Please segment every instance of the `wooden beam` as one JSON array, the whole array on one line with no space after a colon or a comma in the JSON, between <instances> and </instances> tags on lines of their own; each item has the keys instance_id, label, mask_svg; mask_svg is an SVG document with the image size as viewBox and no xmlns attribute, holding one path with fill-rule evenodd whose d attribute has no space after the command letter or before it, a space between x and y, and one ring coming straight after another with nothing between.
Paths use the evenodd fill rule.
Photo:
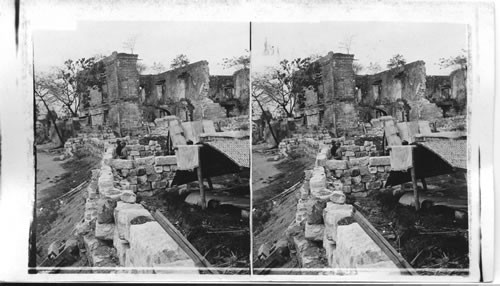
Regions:
<instances>
[{"instance_id":1,"label":"wooden beam","mask_svg":"<svg viewBox=\"0 0 500 286\"><path fill-rule=\"evenodd\" d=\"M196 249L176 228L159 210L151 213L153 217L171 237L186 253L190 258L194 261L195 265L205 270L210 274L220 274Z\"/></svg>"},{"instance_id":2,"label":"wooden beam","mask_svg":"<svg viewBox=\"0 0 500 286\"><path fill-rule=\"evenodd\" d=\"M200 165L196 168L197 170L197 174L199 185L200 194L201 200L201 205L203 210L207 209L206 208L206 196L203 183L202 169L201 164L201 154L200 145L198 145L198 165Z\"/></svg>"},{"instance_id":3,"label":"wooden beam","mask_svg":"<svg viewBox=\"0 0 500 286\"><path fill-rule=\"evenodd\" d=\"M412 267L389 243L373 226L359 211L354 210L353 217L356 221L362 228L382 250L389 258L393 262L401 269L402 274L413 275L417 275L417 273Z\"/></svg>"}]
</instances>

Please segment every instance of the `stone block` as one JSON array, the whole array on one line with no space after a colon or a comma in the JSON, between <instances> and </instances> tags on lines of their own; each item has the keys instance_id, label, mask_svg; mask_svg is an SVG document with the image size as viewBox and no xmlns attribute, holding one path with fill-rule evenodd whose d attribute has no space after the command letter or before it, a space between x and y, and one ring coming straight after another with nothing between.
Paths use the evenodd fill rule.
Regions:
<instances>
[{"instance_id":1,"label":"stone block","mask_svg":"<svg viewBox=\"0 0 500 286\"><path fill-rule=\"evenodd\" d=\"M342 191L347 194L351 193L352 189L351 191L351 186L349 185L345 185L344 184L343 189Z\"/></svg>"},{"instance_id":2,"label":"stone block","mask_svg":"<svg viewBox=\"0 0 500 286\"><path fill-rule=\"evenodd\" d=\"M151 183L153 189L163 189L167 187L167 182L163 180L164 181L155 181Z\"/></svg>"},{"instance_id":3,"label":"stone block","mask_svg":"<svg viewBox=\"0 0 500 286\"><path fill-rule=\"evenodd\" d=\"M333 191L332 195L330 197L330 201L337 204L344 204L346 200L346 197L342 190L338 191Z\"/></svg>"},{"instance_id":4,"label":"stone block","mask_svg":"<svg viewBox=\"0 0 500 286\"><path fill-rule=\"evenodd\" d=\"M324 239L325 239L332 243L337 243L337 232L338 222L343 219L347 217L351 217L352 215L353 209L352 205L344 204L343 205L335 204L332 202L328 202L326 207L323 212L323 216L325 228L325 234Z\"/></svg>"},{"instance_id":5,"label":"stone block","mask_svg":"<svg viewBox=\"0 0 500 286\"><path fill-rule=\"evenodd\" d=\"M385 166L390 165L390 156L381 156L377 157L370 157L369 164L371 167L376 166Z\"/></svg>"},{"instance_id":6,"label":"stone block","mask_svg":"<svg viewBox=\"0 0 500 286\"><path fill-rule=\"evenodd\" d=\"M359 198L364 198L368 196L370 192L366 191L360 191L358 192L354 192L353 191L352 196Z\"/></svg>"},{"instance_id":7,"label":"stone block","mask_svg":"<svg viewBox=\"0 0 500 286\"><path fill-rule=\"evenodd\" d=\"M317 153L315 165L318 166L325 166L327 159L327 155L322 153L319 153L318 155Z\"/></svg>"},{"instance_id":8,"label":"stone block","mask_svg":"<svg viewBox=\"0 0 500 286\"><path fill-rule=\"evenodd\" d=\"M138 204L131 204L123 202L118 202L117 206L114 213L115 218L115 222L117 229L119 238L124 240L129 241L129 234L130 222L137 217L141 217L141 216L153 219L151 215L142 205Z\"/></svg>"},{"instance_id":9,"label":"stone block","mask_svg":"<svg viewBox=\"0 0 500 286\"><path fill-rule=\"evenodd\" d=\"M139 166L138 168L137 166L136 173L137 171L137 176L141 176L146 175L146 170L145 166Z\"/></svg>"},{"instance_id":10,"label":"stone block","mask_svg":"<svg viewBox=\"0 0 500 286\"><path fill-rule=\"evenodd\" d=\"M152 182L159 181L161 180L161 176L155 173L147 176L147 181Z\"/></svg>"},{"instance_id":11,"label":"stone block","mask_svg":"<svg viewBox=\"0 0 500 286\"><path fill-rule=\"evenodd\" d=\"M310 195L311 193L311 197L319 201L328 201L333 191L326 188L315 188L311 188Z\"/></svg>"},{"instance_id":12,"label":"stone block","mask_svg":"<svg viewBox=\"0 0 500 286\"><path fill-rule=\"evenodd\" d=\"M150 175L156 173L155 171L155 167L152 165L146 165L145 167L146 171L146 175Z\"/></svg>"},{"instance_id":13,"label":"stone block","mask_svg":"<svg viewBox=\"0 0 500 286\"><path fill-rule=\"evenodd\" d=\"M351 168L354 167L368 166L368 164L370 161L370 157L360 157L358 158L351 158L351 160L349 160L349 165Z\"/></svg>"},{"instance_id":14,"label":"stone block","mask_svg":"<svg viewBox=\"0 0 500 286\"><path fill-rule=\"evenodd\" d=\"M343 170L347 169L347 161L345 160L328 160L326 163L325 167L329 169L330 170L335 170L340 169L338 170Z\"/></svg>"},{"instance_id":15,"label":"stone block","mask_svg":"<svg viewBox=\"0 0 500 286\"><path fill-rule=\"evenodd\" d=\"M140 152L137 150L138 151L132 150L134 151L130 151L130 156L138 156L136 157L140 156Z\"/></svg>"},{"instance_id":16,"label":"stone block","mask_svg":"<svg viewBox=\"0 0 500 286\"><path fill-rule=\"evenodd\" d=\"M303 210L297 210L295 218L295 221L297 225L303 226L304 224L307 220L308 215L308 211L305 209L301 209Z\"/></svg>"},{"instance_id":17,"label":"stone block","mask_svg":"<svg viewBox=\"0 0 500 286\"><path fill-rule=\"evenodd\" d=\"M363 183L358 183L360 184L355 184L351 185L351 191L354 193L360 192L364 192L365 190L365 184Z\"/></svg>"},{"instance_id":18,"label":"stone block","mask_svg":"<svg viewBox=\"0 0 500 286\"><path fill-rule=\"evenodd\" d=\"M376 174L378 169L375 165L374 167L369 167L368 170L369 168L369 173L374 174Z\"/></svg>"},{"instance_id":19,"label":"stone block","mask_svg":"<svg viewBox=\"0 0 500 286\"><path fill-rule=\"evenodd\" d=\"M144 184L148 182L148 176L146 175L141 175L143 176L138 176L137 179L139 185L142 184Z\"/></svg>"},{"instance_id":20,"label":"stone block","mask_svg":"<svg viewBox=\"0 0 500 286\"><path fill-rule=\"evenodd\" d=\"M112 240L114 235L115 228L115 224L113 223L101 223L97 222L95 226L95 236L97 239L106 240Z\"/></svg>"},{"instance_id":21,"label":"stone block","mask_svg":"<svg viewBox=\"0 0 500 286\"><path fill-rule=\"evenodd\" d=\"M153 267L154 264L162 264L190 259L188 255L184 251L165 231L157 222L151 221L145 223L130 226L130 235L128 240L130 247L127 252L127 258L124 267Z\"/></svg>"},{"instance_id":22,"label":"stone block","mask_svg":"<svg viewBox=\"0 0 500 286\"><path fill-rule=\"evenodd\" d=\"M121 201L128 203L135 203L136 201L136 197L135 193L131 190L127 190L123 192L122 193L120 197Z\"/></svg>"},{"instance_id":23,"label":"stone block","mask_svg":"<svg viewBox=\"0 0 500 286\"><path fill-rule=\"evenodd\" d=\"M360 175L360 171L359 167L354 167L349 170L350 174L350 176L355 177L355 176L359 176Z\"/></svg>"},{"instance_id":24,"label":"stone block","mask_svg":"<svg viewBox=\"0 0 500 286\"><path fill-rule=\"evenodd\" d=\"M372 174L369 174L361 176L361 181L362 183L366 183L376 180L377 176Z\"/></svg>"},{"instance_id":25,"label":"stone block","mask_svg":"<svg viewBox=\"0 0 500 286\"><path fill-rule=\"evenodd\" d=\"M116 250L116 256L118 257L119 263L122 267L125 263L126 259L126 255L130 247L129 243L125 240L119 238L117 229L115 226L115 229L113 239L113 246Z\"/></svg>"},{"instance_id":26,"label":"stone block","mask_svg":"<svg viewBox=\"0 0 500 286\"><path fill-rule=\"evenodd\" d=\"M138 158L135 160L135 164L139 165L137 166L148 165L153 165L155 162L155 157L151 156L148 157Z\"/></svg>"},{"instance_id":27,"label":"stone block","mask_svg":"<svg viewBox=\"0 0 500 286\"><path fill-rule=\"evenodd\" d=\"M155 166L154 169L157 174L162 173L164 169L163 166Z\"/></svg>"},{"instance_id":28,"label":"stone block","mask_svg":"<svg viewBox=\"0 0 500 286\"><path fill-rule=\"evenodd\" d=\"M311 224L307 223L306 222L305 227L304 235L307 240L318 241L322 241L323 239L325 226L322 224Z\"/></svg>"},{"instance_id":29,"label":"stone block","mask_svg":"<svg viewBox=\"0 0 500 286\"><path fill-rule=\"evenodd\" d=\"M131 184L136 185L138 182L138 177L136 176L129 176L127 179L130 184L133 185Z\"/></svg>"},{"instance_id":30,"label":"stone block","mask_svg":"<svg viewBox=\"0 0 500 286\"><path fill-rule=\"evenodd\" d=\"M114 215L113 217L114 210L117 204L117 202L116 201L111 199L102 198L97 201L97 222L102 224L106 224L113 223L114 221Z\"/></svg>"},{"instance_id":31,"label":"stone block","mask_svg":"<svg viewBox=\"0 0 500 286\"><path fill-rule=\"evenodd\" d=\"M345 154L346 157L355 157L355 153L352 151L346 151Z\"/></svg>"},{"instance_id":32,"label":"stone block","mask_svg":"<svg viewBox=\"0 0 500 286\"><path fill-rule=\"evenodd\" d=\"M150 182L146 182L144 183L138 184L137 187L137 191L140 192L150 191L152 189L151 184Z\"/></svg>"},{"instance_id":33,"label":"stone block","mask_svg":"<svg viewBox=\"0 0 500 286\"><path fill-rule=\"evenodd\" d=\"M382 186L382 182L379 180L371 182L370 182L366 184L366 188L369 190L377 190L381 188Z\"/></svg>"},{"instance_id":34,"label":"stone block","mask_svg":"<svg viewBox=\"0 0 500 286\"><path fill-rule=\"evenodd\" d=\"M134 193L137 192L137 185L136 184L132 184L131 183L130 190L134 192Z\"/></svg>"},{"instance_id":35,"label":"stone block","mask_svg":"<svg viewBox=\"0 0 500 286\"><path fill-rule=\"evenodd\" d=\"M159 156L155 157L155 165L158 166L172 165L176 165L177 163L175 154L170 156Z\"/></svg>"},{"instance_id":36,"label":"stone block","mask_svg":"<svg viewBox=\"0 0 500 286\"><path fill-rule=\"evenodd\" d=\"M323 224L323 210L326 206L326 201L316 201L312 206L310 211L308 215L307 222L310 224Z\"/></svg>"},{"instance_id":37,"label":"stone block","mask_svg":"<svg viewBox=\"0 0 500 286\"><path fill-rule=\"evenodd\" d=\"M114 159L111 164L113 168L118 169L130 169L134 168L134 161L132 160Z\"/></svg>"},{"instance_id":38,"label":"stone block","mask_svg":"<svg viewBox=\"0 0 500 286\"><path fill-rule=\"evenodd\" d=\"M138 195L142 197L151 197L155 195L154 191L150 189L151 190L146 190L138 191L137 194Z\"/></svg>"},{"instance_id":39,"label":"stone block","mask_svg":"<svg viewBox=\"0 0 500 286\"><path fill-rule=\"evenodd\" d=\"M353 185L358 184L360 184L362 180L362 177L360 176L354 176L356 177L351 177L352 183Z\"/></svg>"},{"instance_id":40,"label":"stone block","mask_svg":"<svg viewBox=\"0 0 500 286\"><path fill-rule=\"evenodd\" d=\"M341 178L344 174L344 170L335 170L334 173L336 178Z\"/></svg>"}]
</instances>

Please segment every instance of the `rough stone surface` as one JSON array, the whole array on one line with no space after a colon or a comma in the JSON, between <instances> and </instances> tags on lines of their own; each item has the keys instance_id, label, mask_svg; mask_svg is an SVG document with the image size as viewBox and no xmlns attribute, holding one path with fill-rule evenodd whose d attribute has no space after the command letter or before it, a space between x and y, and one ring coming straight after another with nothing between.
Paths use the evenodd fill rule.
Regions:
<instances>
[{"instance_id":1,"label":"rough stone surface","mask_svg":"<svg viewBox=\"0 0 500 286\"><path fill-rule=\"evenodd\" d=\"M190 259L188 255L181 248L165 231L157 222L147 222L147 223L130 226L130 235L129 240L130 247L127 252L125 264L126 267L153 267L153 265L163 264L183 260Z\"/></svg>"},{"instance_id":2,"label":"rough stone surface","mask_svg":"<svg viewBox=\"0 0 500 286\"><path fill-rule=\"evenodd\" d=\"M130 169L134 168L134 161L132 160L114 159L111 164L113 168L118 169Z\"/></svg>"},{"instance_id":3,"label":"rough stone surface","mask_svg":"<svg viewBox=\"0 0 500 286\"><path fill-rule=\"evenodd\" d=\"M342 205L336 204L329 202L323 212L323 217L325 226L324 239L329 241L333 243L337 243L337 225L340 220L344 218L352 215L353 209L352 205L348 205L346 204Z\"/></svg>"},{"instance_id":4,"label":"rough stone surface","mask_svg":"<svg viewBox=\"0 0 500 286\"><path fill-rule=\"evenodd\" d=\"M126 190L127 191L123 191L120 197L121 201L128 203L135 203L136 200L136 196L134 192Z\"/></svg>"},{"instance_id":5,"label":"rough stone surface","mask_svg":"<svg viewBox=\"0 0 500 286\"><path fill-rule=\"evenodd\" d=\"M330 197L330 199L333 203L340 204L344 204L346 200L346 198L345 194L341 191L334 191Z\"/></svg>"},{"instance_id":6,"label":"rough stone surface","mask_svg":"<svg viewBox=\"0 0 500 286\"><path fill-rule=\"evenodd\" d=\"M113 223L101 223L97 222L95 228L95 237L102 240L112 240L113 238L115 228L115 224Z\"/></svg>"},{"instance_id":7,"label":"rough stone surface","mask_svg":"<svg viewBox=\"0 0 500 286\"><path fill-rule=\"evenodd\" d=\"M330 170L338 170L336 169L344 170L348 168L347 161L345 160L329 160L327 161L326 162L325 167L329 169Z\"/></svg>"},{"instance_id":8,"label":"rough stone surface","mask_svg":"<svg viewBox=\"0 0 500 286\"><path fill-rule=\"evenodd\" d=\"M390 165L390 156L381 156L379 157L370 157L369 164L371 166L385 166Z\"/></svg>"},{"instance_id":9,"label":"rough stone surface","mask_svg":"<svg viewBox=\"0 0 500 286\"><path fill-rule=\"evenodd\" d=\"M140 165L153 165L155 162L155 157L153 156L148 156L150 157L136 158L135 160L135 164L139 166Z\"/></svg>"},{"instance_id":10,"label":"rough stone surface","mask_svg":"<svg viewBox=\"0 0 500 286\"><path fill-rule=\"evenodd\" d=\"M323 239L325 226L322 224L312 224L306 223L305 226L305 230L304 235L306 239L314 241L322 241Z\"/></svg>"}]
</instances>

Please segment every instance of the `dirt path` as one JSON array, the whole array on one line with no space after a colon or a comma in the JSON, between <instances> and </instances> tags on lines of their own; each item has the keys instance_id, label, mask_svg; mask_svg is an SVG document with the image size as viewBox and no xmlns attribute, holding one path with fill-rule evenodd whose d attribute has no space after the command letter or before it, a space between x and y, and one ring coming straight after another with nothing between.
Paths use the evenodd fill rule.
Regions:
<instances>
[{"instance_id":1,"label":"dirt path","mask_svg":"<svg viewBox=\"0 0 500 286\"><path fill-rule=\"evenodd\" d=\"M37 151L37 181L36 190L37 194L36 207L36 249L40 259L36 259L38 265L46 255L48 246L54 241L71 238L74 227L83 217L84 213L85 199L85 187L73 194L62 199L55 199L63 194L68 192L73 188L88 180L91 176L91 170L98 166L100 159L94 156L87 154L77 154L72 158L65 161L54 161L58 154L45 152L43 147L38 146Z\"/></svg>"},{"instance_id":2,"label":"dirt path","mask_svg":"<svg viewBox=\"0 0 500 286\"><path fill-rule=\"evenodd\" d=\"M268 200L287 189L303 179L304 170L310 168L314 162L314 158L308 156L303 154L293 153L287 158L277 162L266 160L274 155L270 154L253 152L253 181L263 178L266 180L260 180L260 188L256 188L255 183L253 186L253 201L255 210L253 215L254 251L253 256L255 261L258 248L263 244L267 242L274 242L285 237L285 233L287 228L295 218L295 210L297 202L296 193L293 192L275 201ZM296 261L292 259L287 264L280 266L286 268L292 268L296 267ZM256 169L258 176L255 175Z\"/></svg>"}]
</instances>

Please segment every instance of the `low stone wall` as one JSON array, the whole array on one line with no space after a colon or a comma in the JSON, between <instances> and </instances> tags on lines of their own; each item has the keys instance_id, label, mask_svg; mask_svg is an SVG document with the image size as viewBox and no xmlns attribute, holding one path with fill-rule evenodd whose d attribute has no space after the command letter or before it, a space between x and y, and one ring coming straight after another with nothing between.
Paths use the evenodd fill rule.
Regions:
<instances>
[{"instance_id":1,"label":"low stone wall","mask_svg":"<svg viewBox=\"0 0 500 286\"><path fill-rule=\"evenodd\" d=\"M362 146L355 146L349 141L342 141L346 144L342 152L344 160L332 160L330 152L331 145L327 144L323 141L311 138L292 138L280 147L284 149L289 148L305 147L305 150L316 150L316 164L314 168L305 172L305 180L298 194L298 201L295 221L289 226L286 233L290 244L296 251L297 258L305 273L311 274L308 269L314 268L339 274L352 274L369 269L375 269L398 275L401 273L398 268L352 217L354 209L352 205L346 203L346 195L351 195L355 197L366 197L369 193L379 191L384 185L390 171L390 158L386 156L378 156L372 157L359 155L372 154L374 145L368 141Z\"/></svg>"},{"instance_id":2,"label":"low stone wall","mask_svg":"<svg viewBox=\"0 0 500 286\"><path fill-rule=\"evenodd\" d=\"M435 126L437 130L441 132L446 131L466 131L467 129L467 119L465 115L461 116L442 118L435 121Z\"/></svg>"},{"instance_id":3,"label":"low stone wall","mask_svg":"<svg viewBox=\"0 0 500 286\"><path fill-rule=\"evenodd\" d=\"M163 157L154 157L138 158L134 160L113 160L112 156L114 144L106 141L90 140L104 146L103 157L100 169L92 171L92 179L87 189L84 220L75 227L76 233L82 236L85 245L90 266L97 267L118 267L114 270L106 269L106 272L159 273L182 273L195 274L199 273L193 261L184 251L154 219L149 212L140 204L136 203L136 193L130 188L132 184L126 180L116 180L122 178L123 173L140 173L161 168L161 173L150 173L156 177L165 172L165 166L169 166L167 173L171 173L172 159ZM151 186L155 180L149 181L147 173L134 177L146 176L145 182ZM120 269L119 266L136 268L134 269ZM127 176L128 179L135 176Z\"/></svg>"},{"instance_id":4,"label":"low stone wall","mask_svg":"<svg viewBox=\"0 0 500 286\"><path fill-rule=\"evenodd\" d=\"M173 180L177 166L176 155L171 155L169 156L158 156L138 157L132 160L113 159L110 164L112 168L114 179L119 182L119 186L123 189L127 189L142 196L152 196L155 192L163 190L171 185L171 181Z\"/></svg>"}]
</instances>

